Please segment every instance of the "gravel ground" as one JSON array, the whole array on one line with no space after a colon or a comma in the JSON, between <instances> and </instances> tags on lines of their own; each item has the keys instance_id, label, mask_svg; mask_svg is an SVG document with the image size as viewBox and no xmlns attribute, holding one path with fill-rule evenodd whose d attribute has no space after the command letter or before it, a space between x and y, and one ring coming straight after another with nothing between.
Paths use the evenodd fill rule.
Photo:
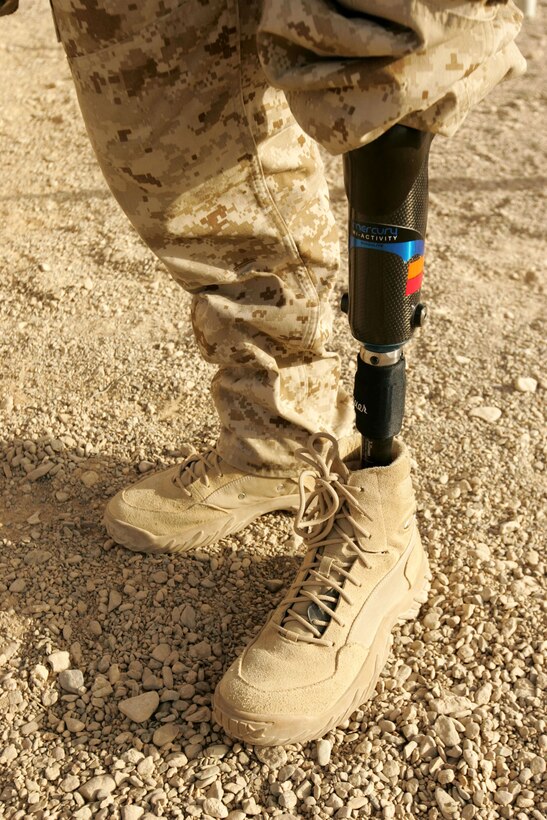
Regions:
<instances>
[{"instance_id":1,"label":"gravel ground","mask_svg":"<svg viewBox=\"0 0 547 820\"><path fill-rule=\"evenodd\" d=\"M376 697L320 743L261 750L231 741L211 720L210 699L218 678L282 595L301 558L288 515L268 515L240 535L192 556L152 557L129 553L108 540L99 520L109 495L144 472L174 462L186 445L214 441L217 429L206 386L213 370L200 359L189 326L188 299L135 236L109 195L87 143L70 78L45 5L29 0L18 16L0 21L0 141L2 157L0 327L0 817L11 818L285 818L545 818L545 606L545 376L543 372L546 244L541 224L546 139L541 74L545 16L529 23L520 43L529 61L528 75L497 90L470 117L456 139L435 141L432 157L431 210L425 295L431 311L430 325L412 345L405 436L414 456L421 528L435 574L431 594L417 621L396 630L393 654L377 686ZM337 315L334 344L344 357L348 387L356 348L343 315ZM342 226L346 217L339 162L326 157L334 207Z\"/></svg>"}]
</instances>

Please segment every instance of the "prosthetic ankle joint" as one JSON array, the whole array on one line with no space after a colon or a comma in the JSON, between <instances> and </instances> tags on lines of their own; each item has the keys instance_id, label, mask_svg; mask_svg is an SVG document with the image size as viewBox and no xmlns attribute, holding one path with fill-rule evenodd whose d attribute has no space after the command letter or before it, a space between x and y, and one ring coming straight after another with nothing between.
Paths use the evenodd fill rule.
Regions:
<instances>
[{"instance_id":1,"label":"prosthetic ankle joint","mask_svg":"<svg viewBox=\"0 0 547 820\"><path fill-rule=\"evenodd\" d=\"M397 124L371 143L344 155L344 177L349 206L349 293L342 298L342 308L348 315L352 334L362 345L357 361L354 395L357 428L362 435L362 466L390 464L393 438L401 429L404 411L405 391L405 362L403 348L426 318L426 306L419 301L423 274L428 195L428 157L432 135Z\"/></svg>"}]
</instances>

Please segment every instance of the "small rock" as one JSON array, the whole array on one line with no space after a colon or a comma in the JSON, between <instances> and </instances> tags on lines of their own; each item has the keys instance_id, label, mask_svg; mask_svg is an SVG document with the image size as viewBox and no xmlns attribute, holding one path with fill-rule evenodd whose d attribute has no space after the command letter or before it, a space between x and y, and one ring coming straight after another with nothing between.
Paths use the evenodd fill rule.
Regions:
<instances>
[{"instance_id":1,"label":"small rock","mask_svg":"<svg viewBox=\"0 0 547 820\"><path fill-rule=\"evenodd\" d=\"M22 578L18 578L9 585L9 591L15 593L20 593L24 591L26 587L26 581Z\"/></svg>"},{"instance_id":2,"label":"small rock","mask_svg":"<svg viewBox=\"0 0 547 820\"><path fill-rule=\"evenodd\" d=\"M211 644L207 640L203 640L193 645L190 649L190 653L193 657L203 659L210 657L212 652Z\"/></svg>"},{"instance_id":3,"label":"small rock","mask_svg":"<svg viewBox=\"0 0 547 820\"><path fill-rule=\"evenodd\" d=\"M281 579L268 579L264 582L265 586L270 592L275 593L282 589L284 585L284 581Z\"/></svg>"},{"instance_id":4,"label":"small rock","mask_svg":"<svg viewBox=\"0 0 547 820\"><path fill-rule=\"evenodd\" d=\"M480 687L477 691L475 695L475 702L479 705L485 705L490 702L493 690L492 684L488 682Z\"/></svg>"},{"instance_id":5,"label":"small rock","mask_svg":"<svg viewBox=\"0 0 547 820\"><path fill-rule=\"evenodd\" d=\"M85 690L83 673L78 669L68 669L60 672L58 679L59 684L64 691L74 694L82 694Z\"/></svg>"},{"instance_id":6,"label":"small rock","mask_svg":"<svg viewBox=\"0 0 547 820\"><path fill-rule=\"evenodd\" d=\"M121 812L121 820L140 820L140 819L144 813L144 809L140 807L132 804L122 807Z\"/></svg>"},{"instance_id":7,"label":"small rock","mask_svg":"<svg viewBox=\"0 0 547 820\"><path fill-rule=\"evenodd\" d=\"M291 809L295 807L297 803L297 799L296 795L293 791L289 790L282 793L279 798L279 802L280 806L284 808Z\"/></svg>"},{"instance_id":8,"label":"small rock","mask_svg":"<svg viewBox=\"0 0 547 820\"><path fill-rule=\"evenodd\" d=\"M184 766L188 763L188 759L184 753L178 752L173 755L173 756L168 758L169 767L174 768L180 768Z\"/></svg>"},{"instance_id":9,"label":"small rock","mask_svg":"<svg viewBox=\"0 0 547 820\"><path fill-rule=\"evenodd\" d=\"M449 820L459 817L461 805L455 800L444 790L438 787L435 791L435 799L443 817Z\"/></svg>"},{"instance_id":10,"label":"small rock","mask_svg":"<svg viewBox=\"0 0 547 820\"><path fill-rule=\"evenodd\" d=\"M255 816L261 813L262 809L258 806L254 798L249 798L241 800L241 806L246 815L251 816ZM277 748L276 746L271 748Z\"/></svg>"},{"instance_id":11,"label":"small rock","mask_svg":"<svg viewBox=\"0 0 547 820\"><path fill-rule=\"evenodd\" d=\"M107 609L109 613L119 607L122 602L122 596L120 592L116 590L110 590L109 595Z\"/></svg>"},{"instance_id":12,"label":"small rock","mask_svg":"<svg viewBox=\"0 0 547 820\"><path fill-rule=\"evenodd\" d=\"M152 741L156 746L161 747L175 740L179 733L179 727L172 723L168 723L155 730L153 736Z\"/></svg>"},{"instance_id":13,"label":"small rock","mask_svg":"<svg viewBox=\"0 0 547 820\"><path fill-rule=\"evenodd\" d=\"M513 798L513 794L506 790L502 789L498 789L494 795L494 799L496 803L503 806L507 806L512 802Z\"/></svg>"},{"instance_id":14,"label":"small rock","mask_svg":"<svg viewBox=\"0 0 547 820\"><path fill-rule=\"evenodd\" d=\"M93 801L99 793L102 794L108 794L115 790L116 784L113 778L109 775L104 774L93 777L81 786L78 790L81 796L88 802Z\"/></svg>"},{"instance_id":15,"label":"small rock","mask_svg":"<svg viewBox=\"0 0 547 820\"><path fill-rule=\"evenodd\" d=\"M142 723L149 719L159 706L159 696L157 691L152 691L121 701L118 706L120 711L126 716L136 723Z\"/></svg>"},{"instance_id":16,"label":"small rock","mask_svg":"<svg viewBox=\"0 0 547 820\"><path fill-rule=\"evenodd\" d=\"M79 778L73 775L68 775L59 783L60 787L64 792L69 793L73 792L80 787L80 782Z\"/></svg>"},{"instance_id":17,"label":"small rock","mask_svg":"<svg viewBox=\"0 0 547 820\"><path fill-rule=\"evenodd\" d=\"M157 661L163 663L171 653L171 647L166 643L161 643L154 648L152 652L152 658Z\"/></svg>"},{"instance_id":18,"label":"small rock","mask_svg":"<svg viewBox=\"0 0 547 820\"><path fill-rule=\"evenodd\" d=\"M473 705L471 701L468 698L451 694L448 694L431 701L431 708L441 715L448 715L472 709Z\"/></svg>"},{"instance_id":19,"label":"small rock","mask_svg":"<svg viewBox=\"0 0 547 820\"><path fill-rule=\"evenodd\" d=\"M450 747L458 745L460 741L460 737L452 719L442 714L435 722L434 727L437 736L443 743L446 747Z\"/></svg>"},{"instance_id":20,"label":"small rock","mask_svg":"<svg viewBox=\"0 0 547 820\"><path fill-rule=\"evenodd\" d=\"M8 643L0 646L0 667L9 661L16 653L19 648L20 643L16 641L11 641Z\"/></svg>"},{"instance_id":21,"label":"small rock","mask_svg":"<svg viewBox=\"0 0 547 820\"><path fill-rule=\"evenodd\" d=\"M202 805L203 813L214 818L226 818L228 815L228 808L217 798L207 798Z\"/></svg>"},{"instance_id":22,"label":"small rock","mask_svg":"<svg viewBox=\"0 0 547 820\"><path fill-rule=\"evenodd\" d=\"M182 626L185 626L192 630L196 627L196 616L194 608L191 605L187 604L181 614L179 621Z\"/></svg>"},{"instance_id":23,"label":"small rock","mask_svg":"<svg viewBox=\"0 0 547 820\"><path fill-rule=\"evenodd\" d=\"M137 771L139 775L146 778L151 777L155 769L155 765L154 758L149 755L140 761L137 766Z\"/></svg>"},{"instance_id":24,"label":"small rock","mask_svg":"<svg viewBox=\"0 0 547 820\"><path fill-rule=\"evenodd\" d=\"M536 756L529 762L529 768L533 775L540 775L546 772L546 762L544 758Z\"/></svg>"},{"instance_id":25,"label":"small rock","mask_svg":"<svg viewBox=\"0 0 547 820\"><path fill-rule=\"evenodd\" d=\"M214 744L206 748L206 755L212 757L222 757L230 751L230 747L225 744Z\"/></svg>"},{"instance_id":26,"label":"small rock","mask_svg":"<svg viewBox=\"0 0 547 820\"><path fill-rule=\"evenodd\" d=\"M26 481L34 482L48 474L52 470L55 465L54 462L48 462L43 463L26 475Z\"/></svg>"},{"instance_id":27,"label":"small rock","mask_svg":"<svg viewBox=\"0 0 547 820\"><path fill-rule=\"evenodd\" d=\"M486 422L491 423L498 421L502 414L502 410L494 406L479 406L481 407L472 408L469 413L470 417L478 418Z\"/></svg>"},{"instance_id":28,"label":"small rock","mask_svg":"<svg viewBox=\"0 0 547 820\"><path fill-rule=\"evenodd\" d=\"M36 720L32 720L22 725L20 729L21 734L25 737L35 733L39 729L39 725Z\"/></svg>"},{"instance_id":29,"label":"small rock","mask_svg":"<svg viewBox=\"0 0 547 820\"><path fill-rule=\"evenodd\" d=\"M0 754L0 764L5 764L9 765L18 755L17 749L13 744L9 744L11 745L6 746Z\"/></svg>"},{"instance_id":30,"label":"small rock","mask_svg":"<svg viewBox=\"0 0 547 820\"><path fill-rule=\"evenodd\" d=\"M317 762L321 766L326 766L330 761L332 748L332 744L328 740L324 739L317 740L316 751Z\"/></svg>"},{"instance_id":31,"label":"small rock","mask_svg":"<svg viewBox=\"0 0 547 820\"><path fill-rule=\"evenodd\" d=\"M70 665L70 657L68 651L57 651L50 654L47 658L47 660L54 673L59 673L69 669Z\"/></svg>"},{"instance_id":32,"label":"small rock","mask_svg":"<svg viewBox=\"0 0 547 820\"><path fill-rule=\"evenodd\" d=\"M139 473L143 474L148 472L153 469L154 469L155 465L155 464L151 462L146 460L141 460L138 465L138 469Z\"/></svg>"},{"instance_id":33,"label":"small rock","mask_svg":"<svg viewBox=\"0 0 547 820\"><path fill-rule=\"evenodd\" d=\"M95 486L99 481L99 476L97 472L93 470L89 470L85 472L80 476L81 482L88 488Z\"/></svg>"},{"instance_id":34,"label":"small rock","mask_svg":"<svg viewBox=\"0 0 547 820\"><path fill-rule=\"evenodd\" d=\"M537 380L531 377L521 377L516 378L514 382L514 386L517 391L522 392L528 392L533 393L536 391L538 382Z\"/></svg>"},{"instance_id":35,"label":"small rock","mask_svg":"<svg viewBox=\"0 0 547 820\"><path fill-rule=\"evenodd\" d=\"M78 719L70 717L64 717L64 720L67 730L72 733L77 733L83 731L85 728L85 723Z\"/></svg>"},{"instance_id":36,"label":"small rock","mask_svg":"<svg viewBox=\"0 0 547 820\"><path fill-rule=\"evenodd\" d=\"M287 763L287 755L283 747L279 746L275 746L271 747L255 747L255 753L257 758L271 769L277 770Z\"/></svg>"}]
</instances>

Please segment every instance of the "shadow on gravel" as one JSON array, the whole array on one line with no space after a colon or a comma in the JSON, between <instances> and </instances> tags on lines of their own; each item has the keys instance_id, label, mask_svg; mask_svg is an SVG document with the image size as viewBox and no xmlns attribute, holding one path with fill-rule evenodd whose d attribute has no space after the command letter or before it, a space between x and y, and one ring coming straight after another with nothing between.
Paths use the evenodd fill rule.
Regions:
<instances>
[{"instance_id":1,"label":"shadow on gravel","mask_svg":"<svg viewBox=\"0 0 547 820\"><path fill-rule=\"evenodd\" d=\"M60 742L66 747L90 750L114 745L118 750L149 745L157 729L172 723L178 728L167 744L157 743L164 751L183 750L192 759L207 745L224 739L223 733L213 725L210 708L213 689L226 667L259 628L278 601L300 562L291 536L292 516L268 514L244 531L211 548L182 555L144 555L116 546L108 537L101 523L103 507L113 492L141 477L133 464L121 464L97 454L86 456L80 448L61 448L55 438L39 442L20 441L0 446L0 519L0 697L3 719L29 725L28 736L34 743L38 735L45 750ZM146 692L158 692L158 705L152 717L143 723L132 722L119 711L119 702ZM52 667L50 655L57 652L70 653L61 666L82 671L84 686L80 691L66 691Z\"/></svg>"}]
</instances>

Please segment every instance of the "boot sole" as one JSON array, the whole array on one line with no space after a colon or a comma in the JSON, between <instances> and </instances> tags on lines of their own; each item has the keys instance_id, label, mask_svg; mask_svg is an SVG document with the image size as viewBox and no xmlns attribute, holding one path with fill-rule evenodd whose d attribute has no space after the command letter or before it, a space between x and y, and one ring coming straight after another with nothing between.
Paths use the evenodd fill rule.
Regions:
<instances>
[{"instance_id":1,"label":"boot sole","mask_svg":"<svg viewBox=\"0 0 547 820\"><path fill-rule=\"evenodd\" d=\"M155 554L168 553L184 553L190 550L210 545L223 538L239 532L262 515L272 512L281 511L297 512L299 502L299 495L286 496L281 504L279 498L258 506L242 508L223 520L221 526L213 520L209 526L202 524L193 526L173 535L157 535L114 518L106 508L103 518L103 523L110 537L117 543L133 551Z\"/></svg>"},{"instance_id":2,"label":"boot sole","mask_svg":"<svg viewBox=\"0 0 547 820\"><path fill-rule=\"evenodd\" d=\"M213 703L213 714L216 721L230 736L254 745L265 746L285 745L298 742L302 743L320 738L347 720L353 712L373 695L378 679L388 659L393 641L392 630L397 623L415 619L423 603L427 601L431 577L427 557L424 553L417 579L412 587L395 608L388 613L380 625L366 660L356 678L331 709L317 716L292 716L288 718L282 715L256 715L237 710L227 704L219 693L215 692Z\"/></svg>"}]
</instances>

